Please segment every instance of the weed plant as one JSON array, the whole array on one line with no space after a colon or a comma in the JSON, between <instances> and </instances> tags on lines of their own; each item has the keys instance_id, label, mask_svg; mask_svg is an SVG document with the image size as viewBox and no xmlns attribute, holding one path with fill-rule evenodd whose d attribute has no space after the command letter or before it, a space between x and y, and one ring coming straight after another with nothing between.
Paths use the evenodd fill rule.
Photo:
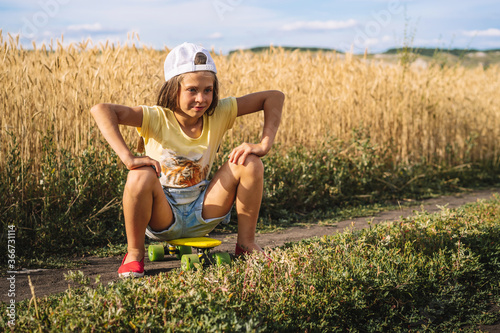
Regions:
<instances>
[{"instance_id":1,"label":"weed plant","mask_svg":"<svg viewBox=\"0 0 500 333\"><path fill-rule=\"evenodd\" d=\"M6 232L8 224L16 226L16 249L17 263L21 267L42 265L51 256L67 257L82 253L90 248L116 242L122 242L124 238L124 229L122 225L121 202L120 198L122 193L126 174L124 168L117 162L117 158L109 149L95 148L92 144L77 157L62 149L57 149L53 135L50 133L43 137L42 150L44 158L39 165L39 171L29 160L26 164L19 156L18 138L12 137L10 154L6 155L7 162L0 167L0 193L1 198L0 219L2 223L2 244L0 249L6 253ZM35 173L40 173L42 177L36 177Z\"/></svg>"},{"instance_id":2,"label":"weed plant","mask_svg":"<svg viewBox=\"0 0 500 333\"><path fill-rule=\"evenodd\" d=\"M17 305L16 331L30 331L67 332L72 331L211 332L427 332L478 331L479 325L488 325L499 321L500 289L500 198L498 194L493 200L483 201L454 210L444 209L435 215L420 211L416 216L358 231L347 230L343 233L304 241L268 251L267 257L257 254L229 265L188 272L176 270L135 280L129 279L111 283L107 286L97 283L93 284L80 273L68 273L67 277L82 284L59 295L23 301ZM3 313L7 304L1 304L0 309Z\"/></svg>"}]
</instances>

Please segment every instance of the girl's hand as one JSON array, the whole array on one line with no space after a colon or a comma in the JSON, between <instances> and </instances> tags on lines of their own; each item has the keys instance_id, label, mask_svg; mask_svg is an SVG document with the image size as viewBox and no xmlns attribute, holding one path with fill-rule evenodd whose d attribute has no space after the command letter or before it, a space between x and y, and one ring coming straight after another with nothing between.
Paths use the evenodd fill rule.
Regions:
<instances>
[{"instance_id":1,"label":"girl's hand","mask_svg":"<svg viewBox=\"0 0 500 333\"><path fill-rule=\"evenodd\" d=\"M157 161L147 156L132 156L123 163L126 165L127 169L131 170L139 168L145 166L153 166L155 169L158 178L159 177L160 177L161 170L160 163Z\"/></svg>"},{"instance_id":2,"label":"girl's hand","mask_svg":"<svg viewBox=\"0 0 500 333\"><path fill-rule=\"evenodd\" d=\"M234 149L229 155L229 162L239 165L243 165L245 162L247 156L251 154L257 155L257 156L261 157L267 154L270 148L264 148L262 143L258 144L244 143Z\"/></svg>"}]
</instances>

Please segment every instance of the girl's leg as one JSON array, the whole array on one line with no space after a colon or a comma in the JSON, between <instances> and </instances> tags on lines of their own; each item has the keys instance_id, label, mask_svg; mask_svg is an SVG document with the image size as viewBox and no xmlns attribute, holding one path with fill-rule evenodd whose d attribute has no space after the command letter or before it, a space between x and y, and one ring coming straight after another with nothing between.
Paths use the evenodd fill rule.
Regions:
<instances>
[{"instance_id":1,"label":"girl's leg","mask_svg":"<svg viewBox=\"0 0 500 333\"><path fill-rule=\"evenodd\" d=\"M145 251L145 231L148 223L153 230L158 231L167 229L173 223L173 215L169 204L164 194L163 190L154 170L150 167L143 167L129 171L125 187L123 197L123 207L128 248L128 255L124 264L133 261L140 261L144 257Z\"/></svg>"},{"instance_id":2,"label":"girl's leg","mask_svg":"<svg viewBox=\"0 0 500 333\"><path fill-rule=\"evenodd\" d=\"M262 248L255 243L255 235L259 212L262 199L263 189L263 181L264 167L259 157L255 155L249 155L243 165L238 165L227 162L218 170L210 184L205 197L202 214L204 219L214 218L223 216L229 212L235 200L238 220L238 235L237 244L243 249L250 252L254 250L262 251Z\"/></svg>"}]
</instances>

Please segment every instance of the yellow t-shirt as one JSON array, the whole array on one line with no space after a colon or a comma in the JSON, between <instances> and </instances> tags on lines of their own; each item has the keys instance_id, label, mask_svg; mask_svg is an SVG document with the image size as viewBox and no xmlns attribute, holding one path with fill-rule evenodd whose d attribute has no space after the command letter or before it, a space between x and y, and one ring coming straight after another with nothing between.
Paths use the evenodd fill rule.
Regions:
<instances>
[{"instance_id":1,"label":"yellow t-shirt","mask_svg":"<svg viewBox=\"0 0 500 333\"><path fill-rule=\"evenodd\" d=\"M232 128L237 115L237 105L236 98L231 97L220 100L212 116L203 115L203 127L202 134L196 139L191 138L184 133L171 110L158 106L143 106L143 118L142 127L137 128L138 134L144 138L146 155L160 162L161 168L160 182L162 186L182 188L195 185L207 178L216 156L218 148L226 131Z\"/></svg>"}]
</instances>

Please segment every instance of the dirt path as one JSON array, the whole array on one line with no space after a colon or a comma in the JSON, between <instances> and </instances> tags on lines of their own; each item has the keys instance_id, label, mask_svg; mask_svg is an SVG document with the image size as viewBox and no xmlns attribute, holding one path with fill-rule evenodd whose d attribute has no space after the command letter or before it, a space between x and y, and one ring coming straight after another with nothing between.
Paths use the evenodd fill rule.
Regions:
<instances>
[{"instance_id":1,"label":"dirt path","mask_svg":"<svg viewBox=\"0 0 500 333\"><path fill-rule=\"evenodd\" d=\"M468 203L483 199L490 199L494 193L500 193L500 189L483 190L426 200L421 207L405 208L398 210L381 213L375 216L350 219L338 223L334 226L322 226L315 224L304 227L293 227L281 232L257 235L257 243L263 247L271 248L283 245L283 244L317 236L329 235L343 231L349 227L360 229L368 226L367 220L374 224L384 221L393 221L410 215L416 210L420 211L423 209L429 212L435 212L440 210L439 206L446 206L450 208L455 208ZM28 274L34 286L36 296L41 297L65 291L68 287L68 283L64 278L64 273L68 273L68 269L53 269L49 270L36 270L22 271L15 274L16 302L32 297L28 281ZM88 258L89 264L74 270L80 270L94 282L96 277L100 274L100 281L104 284L118 279L117 270L122 259L121 257L96 258L97 257ZM173 258L167 261L151 263L146 256L145 263L146 275L154 275L160 272L167 272L180 266L180 261ZM237 234L215 234L210 237L221 239L223 243L217 248L221 251L233 253ZM6 292L9 288L9 282L3 274L0 283L0 290L2 290L0 301L5 302L10 301Z\"/></svg>"}]
</instances>

